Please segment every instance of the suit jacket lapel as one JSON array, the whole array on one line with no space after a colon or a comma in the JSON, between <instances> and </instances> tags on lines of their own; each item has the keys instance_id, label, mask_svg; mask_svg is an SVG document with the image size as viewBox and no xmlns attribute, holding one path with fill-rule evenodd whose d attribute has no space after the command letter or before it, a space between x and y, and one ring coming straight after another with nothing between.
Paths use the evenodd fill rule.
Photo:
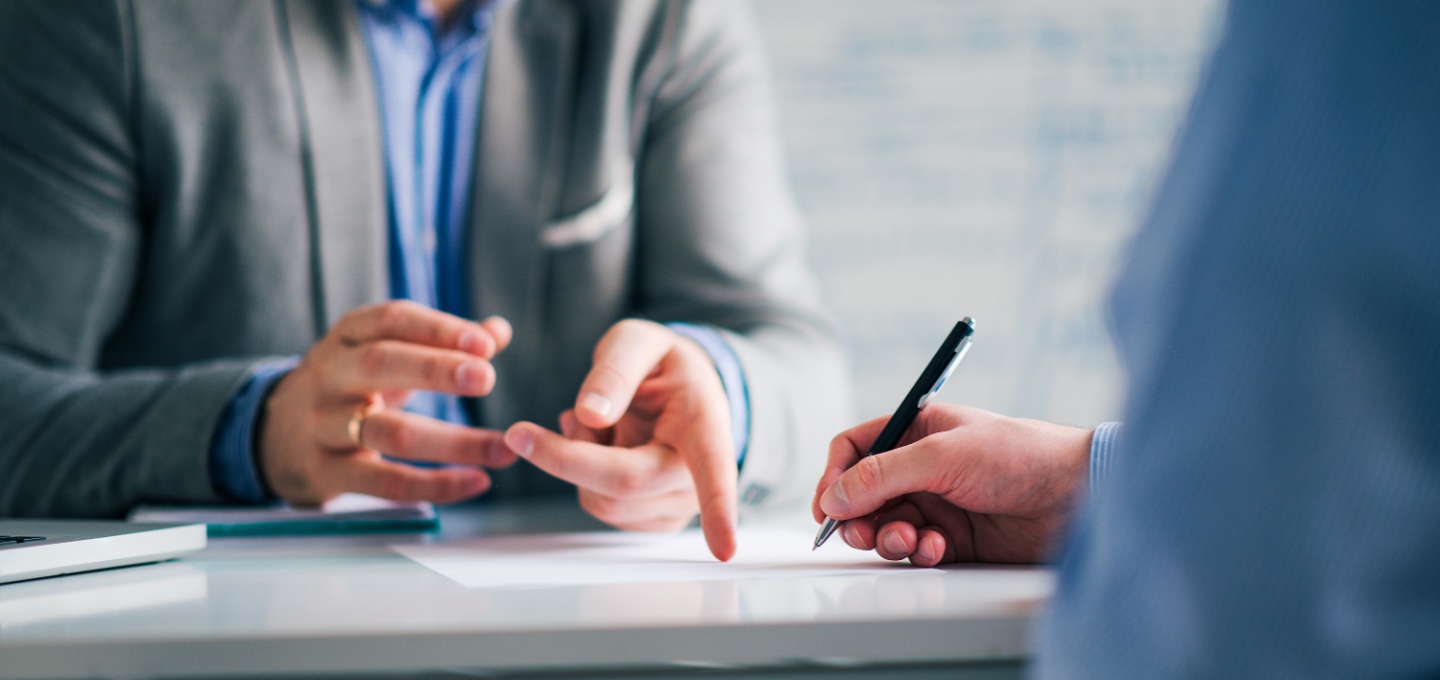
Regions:
<instances>
[{"instance_id":1,"label":"suit jacket lapel","mask_svg":"<svg viewBox=\"0 0 1440 680\"><path fill-rule=\"evenodd\" d=\"M488 51L471 200L471 266L472 294L476 316L503 315L515 326L515 343L495 361L502 377L484 407L486 421L507 424L526 411L516 392L534 393L516 382L534 380L540 368L543 288L548 273L539 233L552 216L563 178L564 152L568 145L569 101L579 23L573 7L551 0L535 0L514 4L497 15Z\"/></svg>"},{"instance_id":2,"label":"suit jacket lapel","mask_svg":"<svg viewBox=\"0 0 1440 680\"><path fill-rule=\"evenodd\" d=\"M355 307L387 298L385 179L378 106L368 55L351 0L279 0L281 24L287 31L299 116L309 215L312 274L317 333L322 333Z\"/></svg>"}]
</instances>

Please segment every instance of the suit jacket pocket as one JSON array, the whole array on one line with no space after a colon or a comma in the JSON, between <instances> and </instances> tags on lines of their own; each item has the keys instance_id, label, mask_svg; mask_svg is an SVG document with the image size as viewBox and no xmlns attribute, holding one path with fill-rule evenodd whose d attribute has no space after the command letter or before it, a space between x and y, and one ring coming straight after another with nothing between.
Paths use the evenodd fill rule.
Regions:
<instances>
[{"instance_id":1,"label":"suit jacket pocket","mask_svg":"<svg viewBox=\"0 0 1440 680\"><path fill-rule=\"evenodd\" d=\"M541 239L545 248L558 249L594 242L621 224L632 210L634 197L633 172L617 172L611 185L597 201L577 212L551 222L542 230Z\"/></svg>"}]
</instances>

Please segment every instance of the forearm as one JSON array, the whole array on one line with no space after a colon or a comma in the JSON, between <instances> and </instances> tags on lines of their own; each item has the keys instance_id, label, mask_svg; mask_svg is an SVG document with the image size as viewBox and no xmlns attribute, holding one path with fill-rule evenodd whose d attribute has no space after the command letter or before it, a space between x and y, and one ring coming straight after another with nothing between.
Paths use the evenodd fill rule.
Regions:
<instances>
[{"instance_id":1,"label":"forearm","mask_svg":"<svg viewBox=\"0 0 1440 680\"><path fill-rule=\"evenodd\" d=\"M175 369L139 369L102 373L44 367L9 353L0 353L0 421L0 459L7 474L0 475L0 516L117 517L139 502L210 503L225 502L211 484L208 453L221 412L249 374L251 360L220 361Z\"/></svg>"}]
</instances>

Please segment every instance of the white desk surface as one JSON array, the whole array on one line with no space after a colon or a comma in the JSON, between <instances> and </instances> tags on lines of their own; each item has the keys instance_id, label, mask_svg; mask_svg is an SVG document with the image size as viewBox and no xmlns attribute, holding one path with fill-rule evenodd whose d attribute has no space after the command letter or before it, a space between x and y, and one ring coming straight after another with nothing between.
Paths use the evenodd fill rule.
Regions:
<instances>
[{"instance_id":1,"label":"white desk surface","mask_svg":"<svg viewBox=\"0 0 1440 680\"><path fill-rule=\"evenodd\" d=\"M649 584L618 584L506 590L468 589L388 549L388 544L534 531L573 531L599 527L567 503L456 507L442 512L442 532L435 536L376 536L214 539L203 553L173 562L0 586L0 678L211 677L419 673L452 670L499 672L625 668L843 666L862 664L1017 662L1026 655L1033 615L1052 588L1051 574L1041 569L972 567L931 573Z\"/></svg>"}]
</instances>

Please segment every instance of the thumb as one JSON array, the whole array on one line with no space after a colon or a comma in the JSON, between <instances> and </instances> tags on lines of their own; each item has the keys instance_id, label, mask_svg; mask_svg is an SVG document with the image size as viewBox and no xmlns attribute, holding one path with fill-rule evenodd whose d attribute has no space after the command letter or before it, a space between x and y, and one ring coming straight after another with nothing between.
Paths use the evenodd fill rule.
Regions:
<instances>
[{"instance_id":1,"label":"thumb","mask_svg":"<svg viewBox=\"0 0 1440 680\"><path fill-rule=\"evenodd\" d=\"M674 345L673 332L653 322L634 320L624 320L612 327L598 343L594 354L592 367L581 386L574 411L578 422L593 429L601 429L613 426L627 410L641 383L651 374Z\"/></svg>"},{"instance_id":2,"label":"thumb","mask_svg":"<svg viewBox=\"0 0 1440 680\"><path fill-rule=\"evenodd\" d=\"M892 499L911 493L922 492L939 492L944 466L961 464L953 459L956 452L947 450L946 442L930 437L907 446L864 458L841 475L820 497L819 506L825 515L840 520L863 516L875 511Z\"/></svg>"}]
</instances>

